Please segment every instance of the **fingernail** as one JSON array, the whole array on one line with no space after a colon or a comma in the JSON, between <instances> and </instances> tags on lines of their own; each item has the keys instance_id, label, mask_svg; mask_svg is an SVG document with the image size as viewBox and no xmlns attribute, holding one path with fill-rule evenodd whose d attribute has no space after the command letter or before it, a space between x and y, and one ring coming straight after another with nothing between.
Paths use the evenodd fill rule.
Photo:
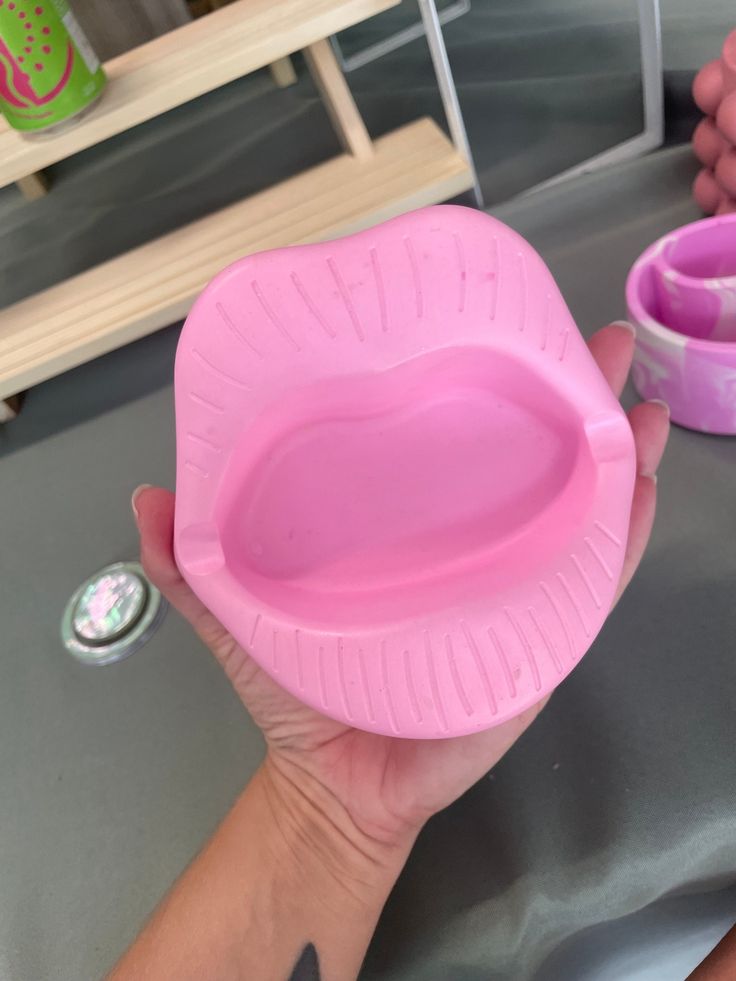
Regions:
<instances>
[{"instance_id":1,"label":"fingernail","mask_svg":"<svg viewBox=\"0 0 736 981\"><path fill-rule=\"evenodd\" d=\"M655 473L640 473L639 476L645 477L653 482L656 487L658 479L658 475Z\"/></svg>"},{"instance_id":2,"label":"fingernail","mask_svg":"<svg viewBox=\"0 0 736 981\"><path fill-rule=\"evenodd\" d=\"M132 493L131 498L131 505L134 515L137 521L139 515L138 510L136 505L136 501L140 493L144 490L151 487L152 485L144 483L137 486Z\"/></svg>"},{"instance_id":3,"label":"fingernail","mask_svg":"<svg viewBox=\"0 0 736 981\"><path fill-rule=\"evenodd\" d=\"M611 326L618 326L623 328L627 330L634 336L636 335L636 331L634 326L629 322L625 320L612 321Z\"/></svg>"},{"instance_id":4,"label":"fingernail","mask_svg":"<svg viewBox=\"0 0 736 981\"><path fill-rule=\"evenodd\" d=\"M670 406L662 399L655 398L653 399L648 399L647 402L653 405L657 405L665 409L665 410L669 419L671 413Z\"/></svg>"}]
</instances>

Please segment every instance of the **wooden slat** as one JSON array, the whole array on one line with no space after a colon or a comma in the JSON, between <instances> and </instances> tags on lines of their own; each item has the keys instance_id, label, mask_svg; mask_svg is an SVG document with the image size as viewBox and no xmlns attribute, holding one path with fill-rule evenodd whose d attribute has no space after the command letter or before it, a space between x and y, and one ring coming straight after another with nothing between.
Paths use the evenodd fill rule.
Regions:
<instances>
[{"instance_id":1,"label":"wooden slat","mask_svg":"<svg viewBox=\"0 0 736 981\"><path fill-rule=\"evenodd\" d=\"M294 68L292 60L289 56L285 56L269 65L269 69L272 79L279 88L283 88L288 87L297 82L297 74Z\"/></svg>"},{"instance_id":2,"label":"wooden slat","mask_svg":"<svg viewBox=\"0 0 736 981\"><path fill-rule=\"evenodd\" d=\"M22 177L17 181L17 186L24 198L29 201L35 201L45 196L48 192L50 184L49 177L42 171Z\"/></svg>"},{"instance_id":3,"label":"wooden slat","mask_svg":"<svg viewBox=\"0 0 736 981\"><path fill-rule=\"evenodd\" d=\"M20 411L22 399L18 394L5 400L0 399L0 424L14 420Z\"/></svg>"},{"instance_id":4,"label":"wooden slat","mask_svg":"<svg viewBox=\"0 0 736 981\"><path fill-rule=\"evenodd\" d=\"M105 64L110 82L98 105L72 128L44 141L27 141L0 121L0 186L7 185L164 112L290 54L351 25L396 5L400 0L240 0L121 55Z\"/></svg>"},{"instance_id":5,"label":"wooden slat","mask_svg":"<svg viewBox=\"0 0 736 981\"><path fill-rule=\"evenodd\" d=\"M184 317L197 294L218 271L241 256L260 250L329 238L363 228L411 209L444 200L471 188L472 179L467 165L435 123L425 118L376 140L372 157L364 162L346 154L70 279L6 309L0 316L0 398L10 395Z\"/></svg>"},{"instance_id":6,"label":"wooden slat","mask_svg":"<svg viewBox=\"0 0 736 981\"><path fill-rule=\"evenodd\" d=\"M330 119L343 148L359 159L368 159L373 153L372 143L331 45L328 40L322 39L307 47L304 51L305 60L327 110Z\"/></svg>"}]
</instances>

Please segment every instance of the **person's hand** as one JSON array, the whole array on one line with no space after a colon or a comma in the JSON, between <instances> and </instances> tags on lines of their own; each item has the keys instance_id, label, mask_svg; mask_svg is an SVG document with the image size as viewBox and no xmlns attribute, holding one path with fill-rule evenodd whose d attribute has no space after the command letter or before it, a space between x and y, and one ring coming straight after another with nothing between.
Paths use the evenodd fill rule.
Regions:
<instances>
[{"instance_id":1,"label":"person's hand","mask_svg":"<svg viewBox=\"0 0 736 981\"><path fill-rule=\"evenodd\" d=\"M196 597L178 571L173 554L174 495L166 490L144 486L135 491L133 505L141 538L141 557L145 572L171 603L189 622L216 657L267 741L267 767L298 789L297 794L310 794L315 787L339 803L362 834L382 842L413 838L426 819L455 800L499 760L540 711L543 702L506 723L478 734L441 740L408 740L367 733L324 717L289 694L261 669ZM642 557L652 527L656 501L656 472L668 437L669 413L663 402L638 403L628 415L636 443L637 471L628 542L618 595L626 588ZM615 394L620 395L629 372L634 341L631 329L616 323L597 332L589 342L591 352Z\"/></svg>"}]
</instances>

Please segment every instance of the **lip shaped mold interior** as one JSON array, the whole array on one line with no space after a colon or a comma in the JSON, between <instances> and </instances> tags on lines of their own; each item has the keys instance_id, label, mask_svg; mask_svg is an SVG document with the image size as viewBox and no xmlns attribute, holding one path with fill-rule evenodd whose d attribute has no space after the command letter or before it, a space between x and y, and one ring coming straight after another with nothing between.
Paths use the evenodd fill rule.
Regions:
<instances>
[{"instance_id":1,"label":"lip shaped mold interior","mask_svg":"<svg viewBox=\"0 0 736 981\"><path fill-rule=\"evenodd\" d=\"M211 610L280 684L323 713L368 730L413 737L439 737L485 729L517 714L559 683L588 648L611 606L623 558L634 473L633 442L626 418L595 365L544 263L520 237L491 217L463 208L443 206L421 210L335 242L284 249L245 258L216 277L196 303L182 332L176 363L177 457L176 555L183 575Z\"/></svg>"}]
</instances>

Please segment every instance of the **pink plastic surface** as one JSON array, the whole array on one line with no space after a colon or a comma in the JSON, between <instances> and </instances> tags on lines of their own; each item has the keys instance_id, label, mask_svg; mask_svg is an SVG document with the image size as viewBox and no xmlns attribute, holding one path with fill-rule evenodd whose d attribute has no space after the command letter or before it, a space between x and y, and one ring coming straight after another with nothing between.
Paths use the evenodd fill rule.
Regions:
<instances>
[{"instance_id":1,"label":"pink plastic surface","mask_svg":"<svg viewBox=\"0 0 736 981\"><path fill-rule=\"evenodd\" d=\"M632 379L643 398L661 398L669 404L673 421L709 433L736 434L736 215L722 215L685 226L669 234L646 250L633 267L627 282L627 299L630 317L637 327L637 342Z\"/></svg>"},{"instance_id":2,"label":"pink plastic surface","mask_svg":"<svg viewBox=\"0 0 736 981\"><path fill-rule=\"evenodd\" d=\"M364 729L406 737L444 737L491 727L521 712L558 684L589 647L610 609L622 564L634 475L633 439L625 417L594 363L547 269L531 247L510 229L481 213L450 206L425 209L338 241L274 251L245 258L220 274L199 297L183 329L176 361L177 489L175 548L182 573L202 600L280 684L323 713Z\"/></svg>"},{"instance_id":3,"label":"pink plastic surface","mask_svg":"<svg viewBox=\"0 0 736 981\"><path fill-rule=\"evenodd\" d=\"M709 62L698 73L693 84L693 96L699 108L707 115L697 127L693 136L694 153L703 165L693 185L693 194L698 205L708 214L728 214L736 211L736 94L736 29L725 40L720 59Z\"/></svg>"}]
</instances>

